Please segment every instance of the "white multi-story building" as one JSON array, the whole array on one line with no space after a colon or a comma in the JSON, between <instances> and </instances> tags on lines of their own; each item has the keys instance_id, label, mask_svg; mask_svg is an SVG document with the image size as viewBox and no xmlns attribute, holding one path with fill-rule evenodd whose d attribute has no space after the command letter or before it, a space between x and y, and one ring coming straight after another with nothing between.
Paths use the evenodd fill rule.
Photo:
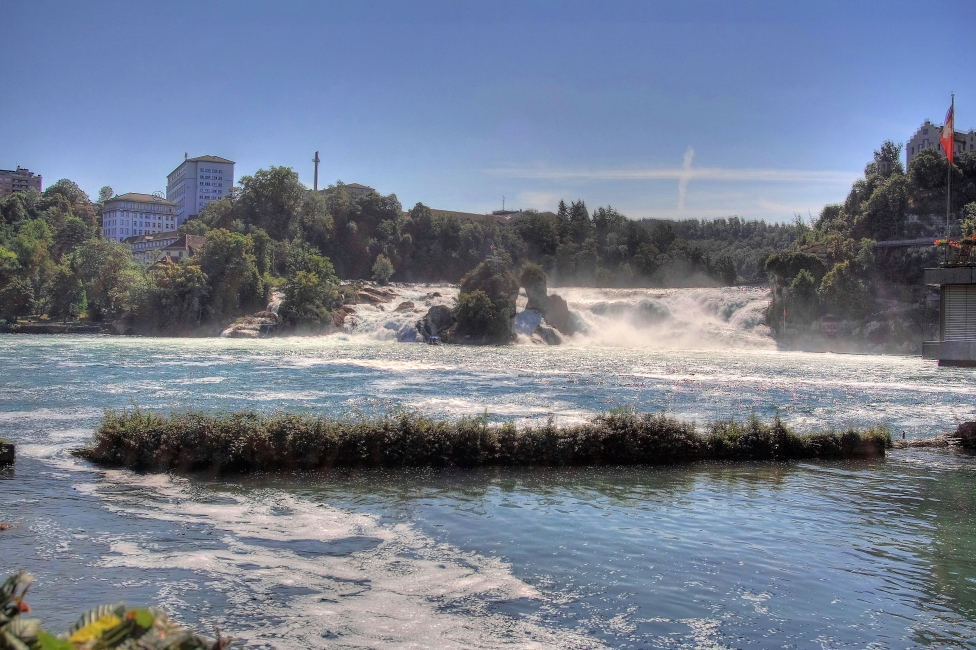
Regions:
<instances>
[{"instance_id":1,"label":"white multi-story building","mask_svg":"<svg viewBox=\"0 0 976 650\"><path fill-rule=\"evenodd\" d=\"M122 241L134 235L142 235L176 230L177 224L176 204L159 196L137 193L129 193L113 197L105 202L102 214L103 238L115 241Z\"/></svg>"},{"instance_id":2,"label":"white multi-story building","mask_svg":"<svg viewBox=\"0 0 976 650\"><path fill-rule=\"evenodd\" d=\"M906 164L906 171L915 155L928 148L934 148L944 155L940 142L940 138L942 131L942 125L934 125L926 119L905 146ZM971 129L967 132L954 131L954 158L965 151L976 151L976 131Z\"/></svg>"},{"instance_id":3,"label":"white multi-story building","mask_svg":"<svg viewBox=\"0 0 976 650\"><path fill-rule=\"evenodd\" d=\"M220 157L207 155L193 158L186 158L183 163L168 175L166 198L177 205L177 226L199 213L207 203L228 196L234 183L234 162Z\"/></svg>"}]
</instances>

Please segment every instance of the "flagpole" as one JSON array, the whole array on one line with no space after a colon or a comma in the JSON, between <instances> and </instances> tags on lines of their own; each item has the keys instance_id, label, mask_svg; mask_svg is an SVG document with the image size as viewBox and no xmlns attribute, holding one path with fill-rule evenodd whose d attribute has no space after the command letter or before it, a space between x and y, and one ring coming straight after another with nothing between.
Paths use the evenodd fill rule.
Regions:
<instances>
[{"instance_id":1,"label":"flagpole","mask_svg":"<svg viewBox=\"0 0 976 650\"><path fill-rule=\"evenodd\" d=\"M952 123L950 131L950 145L946 152L947 168L947 201L946 224L946 241L945 266L948 262L948 253L950 238L950 221L951 199L951 171L954 146L954 93L951 94L951 103L950 114L952 118Z\"/></svg>"}]
</instances>

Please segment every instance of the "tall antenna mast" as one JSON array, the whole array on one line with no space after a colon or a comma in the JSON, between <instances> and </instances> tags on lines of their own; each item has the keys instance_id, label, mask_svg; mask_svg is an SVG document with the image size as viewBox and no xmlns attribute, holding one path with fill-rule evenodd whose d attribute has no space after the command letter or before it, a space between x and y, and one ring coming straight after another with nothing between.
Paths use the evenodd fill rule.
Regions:
<instances>
[{"instance_id":1,"label":"tall antenna mast","mask_svg":"<svg viewBox=\"0 0 976 650\"><path fill-rule=\"evenodd\" d=\"M319 156L319 152L316 150L313 162L315 165L314 169L314 173L313 190L317 192L318 176L318 168L320 161Z\"/></svg>"},{"instance_id":2,"label":"tall antenna mast","mask_svg":"<svg viewBox=\"0 0 976 650\"><path fill-rule=\"evenodd\" d=\"M505 207L505 197L503 194L503 203L502 210L504 213Z\"/></svg>"}]
</instances>

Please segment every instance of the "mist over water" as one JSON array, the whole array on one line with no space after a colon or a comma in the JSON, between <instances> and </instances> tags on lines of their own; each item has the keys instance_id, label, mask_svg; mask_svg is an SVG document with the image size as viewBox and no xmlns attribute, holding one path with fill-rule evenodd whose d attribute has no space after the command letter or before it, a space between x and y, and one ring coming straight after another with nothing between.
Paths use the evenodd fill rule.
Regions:
<instances>
[{"instance_id":1,"label":"mist over water","mask_svg":"<svg viewBox=\"0 0 976 650\"><path fill-rule=\"evenodd\" d=\"M582 331L566 338L564 342L568 346L673 349L775 349L775 344L764 321L770 295L767 287L732 287L689 289L609 289L565 287L549 289L549 293L561 296L583 327ZM393 288L400 296L391 303L376 305L355 305L356 313L347 319L344 334L352 336L380 340L397 340L413 330L415 323L434 305L453 306L458 289L453 285L419 285L397 284ZM524 310L527 300L523 291L517 302L519 311ZM414 303L412 308L396 309L404 302ZM519 343L530 344L527 337L520 337Z\"/></svg>"},{"instance_id":2,"label":"mist over water","mask_svg":"<svg viewBox=\"0 0 976 650\"><path fill-rule=\"evenodd\" d=\"M247 647L302 648L523 648L759 648L976 647L976 535L971 524L976 504L976 465L970 457L898 450L884 461L865 463L767 463L624 469L338 472L310 476L186 477L100 470L67 454L90 436L104 408L298 410L350 418L406 408L441 417L488 413L489 419L570 423L619 406L703 420L780 416L798 430L887 424L897 437L932 436L976 416L976 372L941 368L913 357L777 353L762 326L763 289L650 291L557 289L589 329L556 348L529 344L481 348L395 343L395 332L418 314L357 305L355 328L330 337L257 340L0 336L0 436L18 443L18 465L0 471L0 519L16 526L0 535L0 571L27 568L39 576L29 602L53 629L63 628L95 601L162 605L196 629L237 634ZM451 287L413 287L404 297L425 313L428 301L453 301Z\"/></svg>"}]
</instances>

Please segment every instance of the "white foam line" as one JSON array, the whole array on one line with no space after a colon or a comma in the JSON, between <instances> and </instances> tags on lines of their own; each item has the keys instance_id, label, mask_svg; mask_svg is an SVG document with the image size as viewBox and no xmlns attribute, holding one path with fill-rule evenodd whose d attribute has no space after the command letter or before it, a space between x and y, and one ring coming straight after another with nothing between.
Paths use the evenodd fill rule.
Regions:
<instances>
[{"instance_id":1,"label":"white foam line","mask_svg":"<svg viewBox=\"0 0 976 650\"><path fill-rule=\"evenodd\" d=\"M246 642L259 644L273 637L278 648L339 647L404 648L603 648L598 641L573 631L547 628L534 617L511 617L490 610L491 601L543 598L536 589L513 576L507 563L432 541L408 524L382 525L373 516L348 512L275 490L252 490L247 496L220 494L224 503L216 505L195 501L188 480L160 475L141 476L127 471L107 471L100 482L76 486L81 491L98 497L110 509L156 520L209 525L222 532L226 548L163 551L140 539L118 539L111 543L112 554L100 561L105 566L139 569L187 569L206 574L206 587L228 592L236 604L230 623L256 619L255 629L232 630L227 621L214 621ZM342 556L304 557L285 548L255 543L247 538L280 541L316 539L325 542L361 536L380 540L375 547ZM285 584L315 591L283 602L251 603L247 594L269 592ZM139 489L137 497L104 488L122 486ZM475 611L473 616L451 610L451 603L463 604L463 611ZM243 571L240 566L245 563L259 568Z\"/></svg>"}]
</instances>

